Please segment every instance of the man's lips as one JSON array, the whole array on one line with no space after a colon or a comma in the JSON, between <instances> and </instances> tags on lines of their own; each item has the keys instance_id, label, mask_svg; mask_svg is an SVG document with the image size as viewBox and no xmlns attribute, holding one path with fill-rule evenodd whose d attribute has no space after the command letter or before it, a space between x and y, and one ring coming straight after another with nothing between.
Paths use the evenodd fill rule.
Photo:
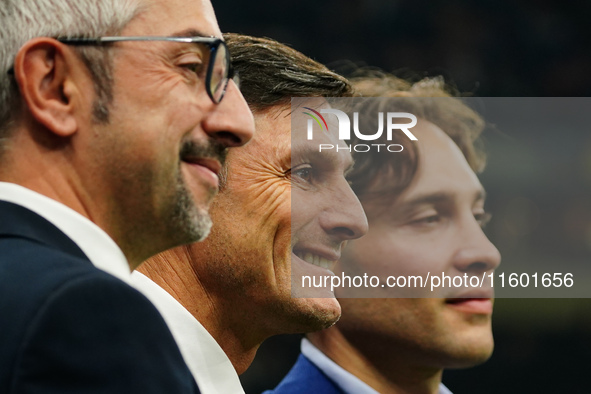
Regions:
<instances>
[{"instance_id":1,"label":"man's lips","mask_svg":"<svg viewBox=\"0 0 591 394\"><path fill-rule=\"evenodd\" d=\"M453 298L445 298L445 304L455 310L466 313L479 314L492 314L493 308L493 304L494 290L491 288L484 288L480 289L472 289L455 294Z\"/></svg>"},{"instance_id":2,"label":"man's lips","mask_svg":"<svg viewBox=\"0 0 591 394\"><path fill-rule=\"evenodd\" d=\"M455 310L466 313L477 314L492 314L493 308L493 302L491 298L450 298L445 300L445 304Z\"/></svg>"},{"instance_id":3,"label":"man's lips","mask_svg":"<svg viewBox=\"0 0 591 394\"><path fill-rule=\"evenodd\" d=\"M212 172L217 176L221 170L221 165L220 161L212 158L184 158L183 160L191 164L203 166Z\"/></svg>"},{"instance_id":4,"label":"man's lips","mask_svg":"<svg viewBox=\"0 0 591 394\"><path fill-rule=\"evenodd\" d=\"M293 254L297 256L301 260L313 265L326 269L331 270L333 269L340 256L340 255L333 252L321 252L312 250L308 250L300 249L301 250L294 249Z\"/></svg>"},{"instance_id":5,"label":"man's lips","mask_svg":"<svg viewBox=\"0 0 591 394\"><path fill-rule=\"evenodd\" d=\"M222 167L220 161L215 159L207 158L189 158L183 158L183 162L187 163L189 165L199 173L200 177L204 178L217 189L219 186L219 179L218 175Z\"/></svg>"}]
</instances>

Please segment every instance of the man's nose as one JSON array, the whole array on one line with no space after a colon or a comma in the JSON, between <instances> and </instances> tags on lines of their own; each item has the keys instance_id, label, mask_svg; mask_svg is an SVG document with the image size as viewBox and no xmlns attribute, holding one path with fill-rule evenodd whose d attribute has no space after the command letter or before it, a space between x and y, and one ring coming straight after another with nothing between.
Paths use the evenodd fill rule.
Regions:
<instances>
[{"instance_id":1,"label":"man's nose","mask_svg":"<svg viewBox=\"0 0 591 394\"><path fill-rule=\"evenodd\" d=\"M226 93L222 100L214 109L208 116L203 123L205 132L217 141L227 147L236 147L244 145L253 137L255 130L253 116L247 104L234 81L230 80L227 89Z\"/></svg>"},{"instance_id":2,"label":"man's nose","mask_svg":"<svg viewBox=\"0 0 591 394\"><path fill-rule=\"evenodd\" d=\"M352 190L347 182L343 179L341 187L335 190L334 196L331 196L327 209L323 212L320 219L320 223L326 233L337 237L341 241L349 240L359 238L368 232L368 223L365 213L359 200Z\"/></svg>"},{"instance_id":3,"label":"man's nose","mask_svg":"<svg viewBox=\"0 0 591 394\"><path fill-rule=\"evenodd\" d=\"M493 245L485 234L477 221L472 219L474 221L465 226L460 237L462 243L454 258L454 264L459 271L473 273L483 272L495 269L500 265L501 259L501 255L497 248Z\"/></svg>"}]
</instances>

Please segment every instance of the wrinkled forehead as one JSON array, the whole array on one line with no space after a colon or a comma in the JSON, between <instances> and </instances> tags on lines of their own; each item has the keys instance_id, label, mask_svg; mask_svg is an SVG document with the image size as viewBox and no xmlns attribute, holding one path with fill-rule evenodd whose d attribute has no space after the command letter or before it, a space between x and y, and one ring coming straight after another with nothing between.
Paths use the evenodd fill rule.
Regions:
<instances>
[{"instance_id":1,"label":"wrinkled forehead","mask_svg":"<svg viewBox=\"0 0 591 394\"><path fill-rule=\"evenodd\" d=\"M352 164L353 159L347 144L343 141L338 139L338 122L335 116L319 116L321 110L331 108L324 98L313 98L299 106L292 109L291 116L291 146L292 160L296 160L309 159L313 158L317 161L332 163L336 165L340 163L344 166L348 167ZM311 121L321 123L311 139L308 134L308 124ZM320 145L329 146L333 146L333 149L321 149Z\"/></svg>"},{"instance_id":2,"label":"wrinkled forehead","mask_svg":"<svg viewBox=\"0 0 591 394\"><path fill-rule=\"evenodd\" d=\"M191 34L192 35L221 37L221 32L219 28L211 2L208 0L140 0L141 12L126 26L121 35L140 35L163 36L179 36L183 32L194 32L198 34Z\"/></svg>"}]
</instances>

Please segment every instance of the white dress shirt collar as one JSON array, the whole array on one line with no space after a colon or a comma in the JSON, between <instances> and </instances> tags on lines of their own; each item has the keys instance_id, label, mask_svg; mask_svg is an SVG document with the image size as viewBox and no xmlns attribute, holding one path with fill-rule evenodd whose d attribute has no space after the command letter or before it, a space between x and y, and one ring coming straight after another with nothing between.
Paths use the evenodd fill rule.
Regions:
<instances>
[{"instance_id":1,"label":"white dress shirt collar","mask_svg":"<svg viewBox=\"0 0 591 394\"><path fill-rule=\"evenodd\" d=\"M315 365L344 392L348 394L380 394L361 380L341 367L329 358L316 347L311 342L304 338L301 343L301 353L311 362Z\"/></svg>"},{"instance_id":2,"label":"white dress shirt collar","mask_svg":"<svg viewBox=\"0 0 591 394\"><path fill-rule=\"evenodd\" d=\"M238 375L230 360L216 341L194 316L183 307L176 299L146 276L134 270L131 276L131 284L145 295L158 309L166 322L175 339L185 361L196 381L202 394L244 394Z\"/></svg>"},{"instance_id":3,"label":"white dress shirt collar","mask_svg":"<svg viewBox=\"0 0 591 394\"><path fill-rule=\"evenodd\" d=\"M129 265L122 251L112 239L100 228L88 219L72 209L57 201L19 185L0 181L0 200L17 204L34 212L46 219L59 229L76 244L96 267L124 281L129 283L130 270Z\"/></svg>"},{"instance_id":4,"label":"white dress shirt collar","mask_svg":"<svg viewBox=\"0 0 591 394\"><path fill-rule=\"evenodd\" d=\"M343 391L347 394L380 394L364 382L334 362L316 347L308 340L304 338L301 343L301 353L311 362L317 367ZM441 383L439 389L439 394L453 394Z\"/></svg>"}]
</instances>

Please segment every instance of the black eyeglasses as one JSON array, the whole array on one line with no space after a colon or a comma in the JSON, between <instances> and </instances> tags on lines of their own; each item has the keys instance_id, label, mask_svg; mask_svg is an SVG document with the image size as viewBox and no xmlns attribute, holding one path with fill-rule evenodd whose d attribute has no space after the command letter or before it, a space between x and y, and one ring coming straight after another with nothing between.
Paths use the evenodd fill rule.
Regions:
<instances>
[{"instance_id":1,"label":"black eyeglasses","mask_svg":"<svg viewBox=\"0 0 591 394\"><path fill-rule=\"evenodd\" d=\"M239 81L235 75L231 65L229 52L224 41L219 38L213 37L170 37L148 36L106 36L108 37L88 38L68 38L58 37L57 40L65 44L72 45L102 45L108 43L127 41L163 41L183 43L190 43L203 44L207 46L210 54L205 79L205 85L207 93L211 99L215 104L219 104L224 96L230 79L233 79L238 85ZM9 73L13 72L12 68Z\"/></svg>"}]
</instances>

